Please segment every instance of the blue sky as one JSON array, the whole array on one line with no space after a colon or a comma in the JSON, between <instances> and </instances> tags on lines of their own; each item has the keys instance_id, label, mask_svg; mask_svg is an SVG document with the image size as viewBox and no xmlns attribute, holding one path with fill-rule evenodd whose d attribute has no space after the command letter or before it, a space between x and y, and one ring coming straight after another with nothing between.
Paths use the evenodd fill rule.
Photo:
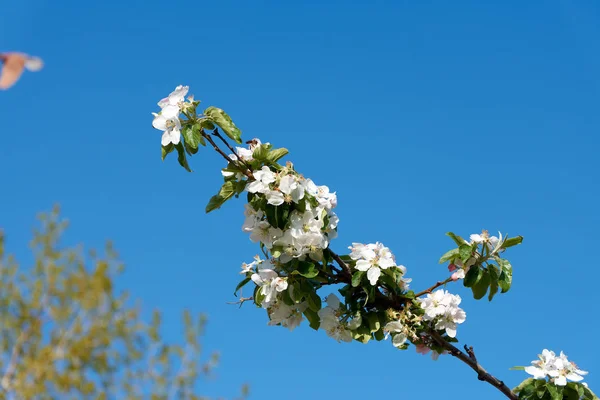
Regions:
<instances>
[{"instance_id":1,"label":"blue sky","mask_svg":"<svg viewBox=\"0 0 600 400\"><path fill-rule=\"evenodd\" d=\"M470 369L448 355L435 363L411 350L399 353L389 343L339 344L305 326L293 332L268 326L262 310L229 305L241 262L251 260L258 250L241 230L243 202L232 202L219 211L205 216L204 205L219 188L221 161L211 151L201 151L191 162L194 174L183 171L174 158L160 161L160 133L150 126L156 102L179 84L189 84L196 98L229 111L247 139L256 137L290 149L290 160L308 177L337 191L341 233L332 246L340 253L352 242L384 242L407 268L415 289L422 289L448 274L436 261L453 243L443 235L449 229L463 235L487 229L526 237L523 245L508 253L515 269L513 290L491 302L475 302L460 284L448 288L462 296L468 320L458 329L461 341L473 346L487 370L514 386L527 376L508 367L528 364L544 348L562 350L589 373L586 381L599 392L600 370L594 338L599 327L595 283L600 280L596 257L600 170L597 165L600 121L600 4L591 0L419 2L390 1L218 2L105 1L101 2L23 0L4 5L0 17L0 49L25 51L42 57L47 65L41 73L26 73L14 89L0 94L3 139L0 148L2 175L0 225L7 232L10 249L24 257L35 213L59 203L72 224L67 240L101 247L105 239L112 238L128 268L120 283L148 308L159 307L165 312L166 337L177 337L180 310L186 308L209 315L204 348L219 350L223 356L214 380L201 384L206 395L234 396L243 382L251 383L252 399L408 398L501 399L502 395L477 379Z\"/></svg>"}]
</instances>

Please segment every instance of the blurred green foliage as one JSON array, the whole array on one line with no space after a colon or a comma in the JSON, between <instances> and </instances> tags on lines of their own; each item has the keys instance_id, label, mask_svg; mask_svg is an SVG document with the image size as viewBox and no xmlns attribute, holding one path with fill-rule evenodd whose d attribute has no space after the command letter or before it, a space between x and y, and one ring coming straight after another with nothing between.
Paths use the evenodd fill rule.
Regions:
<instances>
[{"instance_id":1,"label":"blurred green foliage","mask_svg":"<svg viewBox=\"0 0 600 400\"><path fill-rule=\"evenodd\" d=\"M40 215L40 228L35 230L31 246L34 258L33 266L21 267L13 256L6 254L4 235L0 230L0 399L153 399L207 399L197 393L199 379L209 374L219 360L216 352L201 362L201 346L199 340L205 324L204 316L194 316L186 310L183 314L184 336L181 344L165 343L160 334L161 314L155 310L150 322L143 322L139 306L133 306L126 292L116 293L113 280L124 268L109 242L102 256L94 251L84 252L83 248L62 248L59 240L67 225L59 216L59 211L56 207L52 212ZM248 389L244 385L241 396L246 397Z\"/></svg>"}]
</instances>

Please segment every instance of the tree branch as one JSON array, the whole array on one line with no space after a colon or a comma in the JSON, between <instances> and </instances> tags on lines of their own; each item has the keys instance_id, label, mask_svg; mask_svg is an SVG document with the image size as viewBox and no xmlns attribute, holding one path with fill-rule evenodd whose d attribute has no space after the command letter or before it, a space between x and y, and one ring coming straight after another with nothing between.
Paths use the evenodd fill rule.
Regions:
<instances>
[{"instance_id":1,"label":"tree branch","mask_svg":"<svg viewBox=\"0 0 600 400\"><path fill-rule=\"evenodd\" d=\"M423 295L431 293L434 290L439 287L448 283L452 281L452 278L449 278L443 281L439 281L435 284L429 288L420 292L416 294L415 293L415 298L417 298Z\"/></svg>"},{"instance_id":2,"label":"tree branch","mask_svg":"<svg viewBox=\"0 0 600 400\"><path fill-rule=\"evenodd\" d=\"M478 379L487 382L499 390L508 398L512 400L518 400L518 396L512 392L510 388L501 381L486 371L477 361L473 348L465 345L465 349L467 353L465 353L447 341L438 333L434 330L430 330L429 333L432 339L446 350L453 356L464 362L466 364L478 374Z\"/></svg>"},{"instance_id":3,"label":"tree branch","mask_svg":"<svg viewBox=\"0 0 600 400\"><path fill-rule=\"evenodd\" d=\"M203 131L201 131L202 136L207 140L218 153L230 163L235 165L236 164L226 153L222 151L214 141L211 136L207 134ZM253 176L251 171L249 170L245 170L244 173L247 177L252 178Z\"/></svg>"}]
</instances>

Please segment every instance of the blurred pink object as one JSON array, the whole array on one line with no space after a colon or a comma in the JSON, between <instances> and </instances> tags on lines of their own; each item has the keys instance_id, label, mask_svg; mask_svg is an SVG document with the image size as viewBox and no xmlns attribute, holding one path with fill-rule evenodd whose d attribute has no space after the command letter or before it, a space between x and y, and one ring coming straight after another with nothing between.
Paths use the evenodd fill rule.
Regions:
<instances>
[{"instance_id":1,"label":"blurred pink object","mask_svg":"<svg viewBox=\"0 0 600 400\"><path fill-rule=\"evenodd\" d=\"M43 62L40 58L31 56L23 53L10 52L8 53L0 53L0 61L3 65L0 74L0 89L5 90L14 85L19 79L22 74L24 69L35 72L40 71L43 67Z\"/></svg>"}]
</instances>

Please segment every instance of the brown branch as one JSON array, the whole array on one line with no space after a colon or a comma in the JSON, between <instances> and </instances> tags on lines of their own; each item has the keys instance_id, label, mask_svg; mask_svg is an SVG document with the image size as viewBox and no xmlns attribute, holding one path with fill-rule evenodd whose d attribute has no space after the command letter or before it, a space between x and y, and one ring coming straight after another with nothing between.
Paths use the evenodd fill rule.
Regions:
<instances>
[{"instance_id":1,"label":"brown branch","mask_svg":"<svg viewBox=\"0 0 600 400\"><path fill-rule=\"evenodd\" d=\"M227 304L239 304L239 308L240 306L240 309L244 302L249 301L255 300L252 298L254 297L241 297L239 301L233 302L227 302Z\"/></svg>"},{"instance_id":2,"label":"brown branch","mask_svg":"<svg viewBox=\"0 0 600 400\"><path fill-rule=\"evenodd\" d=\"M429 288L420 292L416 294L415 293L415 298L417 298L423 295L431 293L431 292L437 288L446 284L452 281L452 278L449 278L443 281L439 281L435 284Z\"/></svg>"},{"instance_id":3,"label":"brown branch","mask_svg":"<svg viewBox=\"0 0 600 400\"><path fill-rule=\"evenodd\" d=\"M453 356L464 362L466 364L478 374L478 379L487 382L499 390L508 398L512 400L518 400L518 396L507 386L501 381L486 371L477 361L473 348L465 345L465 349L468 353L465 353L444 339L439 333L434 330L430 330L429 333L432 339L446 350Z\"/></svg>"},{"instance_id":4,"label":"brown branch","mask_svg":"<svg viewBox=\"0 0 600 400\"><path fill-rule=\"evenodd\" d=\"M246 161L241 158L238 153L226 140L219 132L217 128L212 132L212 134L220 139L226 146L236 157L246 168L247 170L252 171L252 168L248 165Z\"/></svg>"},{"instance_id":5,"label":"brown branch","mask_svg":"<svg viewBox=\"0 0 600 400\"><path fill-rule=\"evenodd\" d=\"M202 136L207 140L218 153L230 163L235 165L235 163L226 153L222 151L210 136L203 131L201 131ZM247 177L252 178L253 176L251 171L247 170L243 172Z\"/></svg>"},{"instance_id":6,"label":"brown branch","mask_svg":"<svg viewBox=\"0 0 600 400\"><path fill-rule=\"evenodd\" d=\"M330 249L328 249L332 257L338 264L343 270L347 276L351 281L352 273L350 268L340 257L340 256Z\"/></svg>"}]
</instances>

